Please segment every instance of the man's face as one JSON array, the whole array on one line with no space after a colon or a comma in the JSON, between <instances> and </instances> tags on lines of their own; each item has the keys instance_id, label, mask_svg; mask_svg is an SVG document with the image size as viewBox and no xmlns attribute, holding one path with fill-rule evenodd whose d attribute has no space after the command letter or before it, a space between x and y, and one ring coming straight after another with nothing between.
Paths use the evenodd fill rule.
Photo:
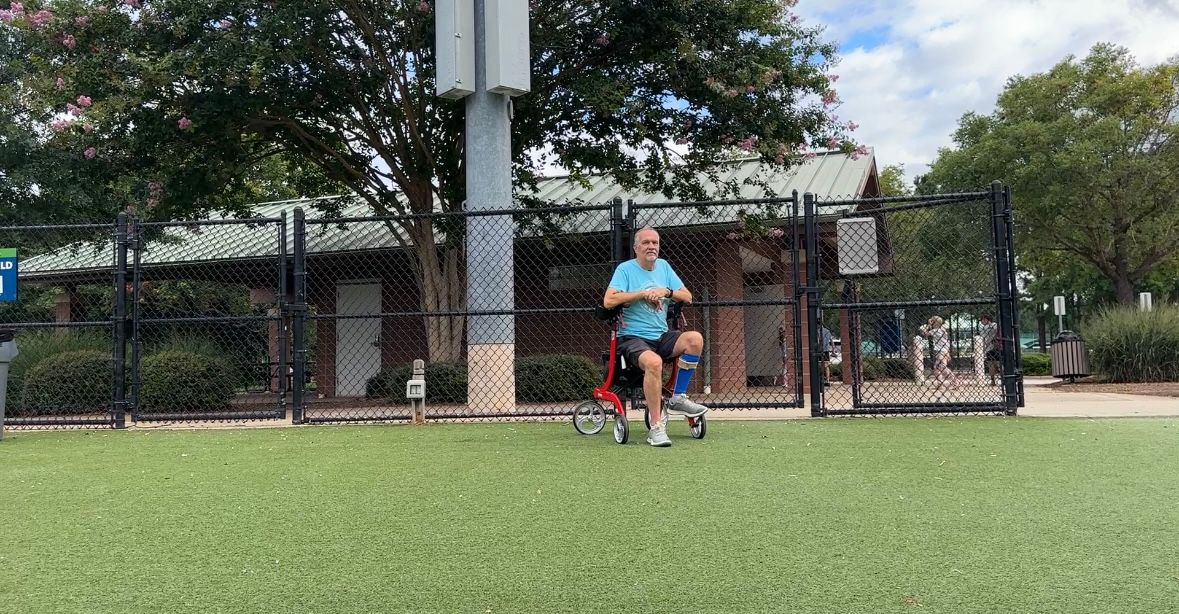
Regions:
<instances>
[{"instance_id":1,"label":"man's face","mask_svg":"<svg viewBox=\"0 0 1179 614\"><path fill-rule=\"evenodd\" d=\"M658 233L653 230L640 231L636 238L635 247L636 258L645 263L653 264L659 256L660 244L660 239Z\"/></svg>"}]
</instances>

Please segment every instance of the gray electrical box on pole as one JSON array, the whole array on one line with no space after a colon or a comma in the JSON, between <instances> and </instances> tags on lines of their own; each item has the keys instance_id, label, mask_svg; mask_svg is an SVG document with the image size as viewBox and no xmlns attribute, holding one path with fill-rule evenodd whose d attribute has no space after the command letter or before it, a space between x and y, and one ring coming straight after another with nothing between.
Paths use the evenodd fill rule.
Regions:
<instances>
[{"instance_id":1,"label":"gray electrical box on pole","mask_svg":"<svg viewBox=\"0 0 1179 614\"><path fill-rule=\"evenodd\" d=\"M450 47L454 23L465 23L467 11L471 11L474 36L474 88L468 95L465 87L451 88L454 83L438 84L439 95L465 99L466 210L472 213L513 208L511 145L511 96L527 93L530 82L528 0L442 0L437 3L436 28L451 28L437 34L440 58L445 44L448 64L452 48L454 66L462 66L468 52L462 45ZM467 321L468 404L471 408L508 412L515 407L514 288L514 265L513 254L514 222L510 215L474 215L467 218L466 249L467 311L472 313ZM495 312L489 315L477 315L481 312Z\"/></svg>"}]
</instances>

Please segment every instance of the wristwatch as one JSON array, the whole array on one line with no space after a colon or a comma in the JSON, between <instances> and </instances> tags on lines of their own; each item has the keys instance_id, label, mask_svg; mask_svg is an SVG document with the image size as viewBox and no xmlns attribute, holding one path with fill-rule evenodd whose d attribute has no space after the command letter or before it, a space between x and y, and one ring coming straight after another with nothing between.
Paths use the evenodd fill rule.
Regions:
<instances>
[{"instance_id":1,"label":"wristwatch","mask_svg":"<svg viewBox=\"0 0 1179 614\"><path fill-rule=\"evenodd\" d=\"M668 292L667 298L669 299L673 297L674 291L669 287L667 288L666 288Z\"/></svg>"}]
</instances>

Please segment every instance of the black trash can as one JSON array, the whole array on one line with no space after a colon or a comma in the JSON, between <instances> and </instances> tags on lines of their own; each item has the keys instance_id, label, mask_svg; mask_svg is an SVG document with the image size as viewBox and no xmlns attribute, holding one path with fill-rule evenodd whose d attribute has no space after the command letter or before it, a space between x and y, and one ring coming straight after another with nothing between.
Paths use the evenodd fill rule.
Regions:
<instances>
[{"instance_id":1,"label":"black trash can","mask_svg":"<svg viewBox=\"0 0 1179 614\"><path fill-rule=\"evenodd\" d=\"M4 423L5 417L7 385L9 365L18 353L15 338L15 331L10 329L0 329L0 440L2 440L4 435Z\"/></svg>"},{"instance_id":2,"label":"black trash can","mask_svg":"<svg viewBox=\"0 0 1179 614\"><path fill-rule=\"evenodd\" d=\"M1067 378L1071 381L1078 377L1084 377L1090 375L1090 369L1086 344L1078 333L1064 329L1051 342L1050 351L1051 371L1053 377L1062 378Z\"/></svg>"}]
</instances>

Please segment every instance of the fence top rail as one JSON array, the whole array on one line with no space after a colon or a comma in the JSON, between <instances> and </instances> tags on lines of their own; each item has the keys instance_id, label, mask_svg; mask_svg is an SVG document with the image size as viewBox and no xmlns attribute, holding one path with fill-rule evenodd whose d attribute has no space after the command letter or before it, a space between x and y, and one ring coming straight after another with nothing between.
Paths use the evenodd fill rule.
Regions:
<instances>
[{"instance_id":1,"label":"fence top rail","mask_svg":"<svg viewBox=\"0 0 1179 614\"><path fill-rule=\"evenodd\" d=\"M74 224L52 225L24 225L0 226L0 232L41 231L68 230L114 230L117 225L113 222L109 223L95 224Z\"/></svg>"},{"instance_id":2,"label":"fence top rail","mask_svg":"<svg viewBox=\"0 0 1179 614\"><path fill-rule=\"evenodd\" d=\"M814 201L817 205L830 206L844 206L862 204L920 203L930 201L937 201L956 202L962 200L973 200L989 198L991 194L989 191L950 193L941 194L886 197L871 197L830 200L815 196Z\"/></svg>"},{"instance_id":3,"label":"fence top rail","mask_svg":"<svg viewBox=\"0 0 1179 614\"><path fill-rule=\"evenodd\" d=\"M696 207L721 206L757 205L770 204L793 204L796 199L792 196L778 197L741 199L692 201L651 203L640 203L628 202L628 207L635 210L652 209L666 209Z\"/></svg>"},{"instance_id":4,"label":"fence top rail","mask_svg":"<svg viewBox=\"0 0 1179 614\"><path fill-rule=\"evenodd\" d=\"M261 217L259 218L250 218L210 220L171 221L163 222L139 222L139 227L182 227L236 225L258 225L281 224L284 220L279 217Z\"/></svg>"},{"instance_id":5,"label":"fence top rail","mask_svg":"<svg viewBox=\"0 0 1179 614\"><path fill-rule=\"evenodd\" d=\"M313 218L309 217L305 218L305 223L323 225L357 223L390 222L399 222L425 219L459 217L465 218L469 217L516 216L523 216L539 214L563 214L574 215L587 212L608 211L614 206L610 204L599 205L556 206L548 207L526 208L495 209L472 211L442 211L423 213L346 217Z\"/></svg>"}]
</instances>

